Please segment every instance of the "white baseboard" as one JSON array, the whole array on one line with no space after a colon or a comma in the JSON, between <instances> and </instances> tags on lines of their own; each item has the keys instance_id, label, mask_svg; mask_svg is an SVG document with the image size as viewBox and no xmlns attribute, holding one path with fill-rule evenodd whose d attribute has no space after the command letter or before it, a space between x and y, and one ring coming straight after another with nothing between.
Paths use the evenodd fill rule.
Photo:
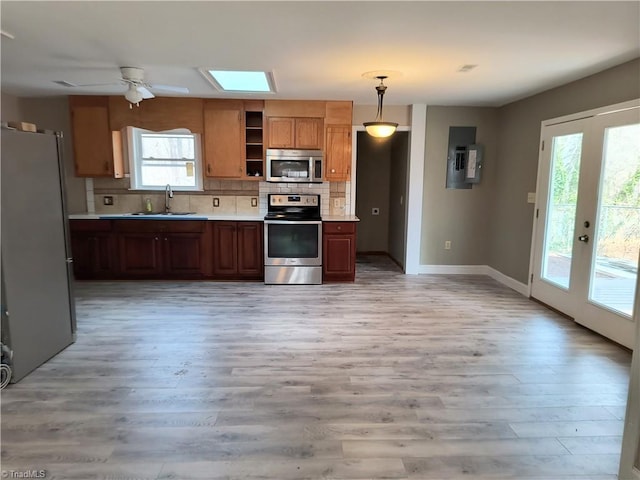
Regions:
<instances>
[{"instance_id":1,"label":"white baseboard","mask_svg":"<svg viewBox=\"0 0 640 480\"><path fill-rule=\"evenodd\" d=\"M419 274L463 274L486 275L486 265L420 265Z\"/></svg>"},{"instance_id":2,"label":"white baseboard","mask_svg":"<svg viewBox=\"0 0 640 480\"><path fill-rule=\"evenodd\" d=\"M529 290L529 286L518 281L489 266L486 266L487 271L487 275L506 286L526 297L530 296Z\"/></svg>"},{"instance_id":3,"label":"white baseboard","mask_svg":"<svg viewBox=\"0 0 640 480\"><path fill-rule=\"evenodd\" d=\"M420 265L417 274L461 274L486 275L519 293L524 296L529 297L529 289L528 285L522 283L486 265Z\"/></svg>"}]
</instances>

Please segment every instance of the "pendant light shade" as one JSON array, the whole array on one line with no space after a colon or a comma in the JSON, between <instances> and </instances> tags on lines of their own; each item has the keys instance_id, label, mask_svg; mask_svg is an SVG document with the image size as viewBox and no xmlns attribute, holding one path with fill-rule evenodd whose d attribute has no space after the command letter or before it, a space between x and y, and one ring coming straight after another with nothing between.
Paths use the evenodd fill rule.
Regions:
<instances>
[{"instance_id":1,"label":"pendant light shade","mask_svg":"<svg viewBox=\"0 0 640 480\"><path fill-rule=\"evenodd\" d=\"M385 138L390 136L395 132L398 125L397 123L383 121L382 111L383 105L383 97L387 87L383 84L383 80L388 77L384 76L377 76L376 78L380 80L380 84L376 88L378 96L378 107L375 121L371 122L366 122L363 124L368 134L378 138Z\"/></svg>"}]
</instances>

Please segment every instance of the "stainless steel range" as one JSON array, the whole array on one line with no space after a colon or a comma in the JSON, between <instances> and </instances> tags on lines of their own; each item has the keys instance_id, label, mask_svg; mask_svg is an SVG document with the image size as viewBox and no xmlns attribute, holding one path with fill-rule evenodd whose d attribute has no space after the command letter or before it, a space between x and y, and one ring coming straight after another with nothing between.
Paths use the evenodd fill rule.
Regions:
<instances>
[{"instance_id":1,"label":"stainless steel range","mask_svg":"<svg viewBox=\"0 0 640 480\"><path fill-rule=\"evenodd\" d=\"M298 195L276 194L268 194L268 209L264 221L265 247L265 284L322 284L322 225L320 211L320 195L310 194Z\"/></svg>"}]
</instances>

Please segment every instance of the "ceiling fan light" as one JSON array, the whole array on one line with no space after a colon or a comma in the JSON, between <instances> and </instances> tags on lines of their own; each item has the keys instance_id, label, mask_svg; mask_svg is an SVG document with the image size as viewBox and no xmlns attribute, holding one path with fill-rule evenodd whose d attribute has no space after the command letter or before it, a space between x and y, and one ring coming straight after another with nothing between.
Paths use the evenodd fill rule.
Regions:
<instances>
[{"instance_id":1,"label":"ceiling fan light","mask_svg":"<svg viewBox=\"0 0 640 480\"><path fill-rule=\"evenodd\" d=\"M364 125L366 132L370 135L374 137L381 138L385 138L390 136L395 132L398 125L397 123L389 122L366 122L362 125Z\"/></svg>"},{"instance_id":2,"label":"ceiling fan light","mask_svg":"<svg viewBox=\"0 0 640 480\"><path fill-rule=\"evenodd\" d=\"M142 101L144 97L143 97L142 93L139 92L135 85L130 85L124 96L125 96L126 100L133 104L137 104L141 101Z\"/></svg>"}]
</instances>

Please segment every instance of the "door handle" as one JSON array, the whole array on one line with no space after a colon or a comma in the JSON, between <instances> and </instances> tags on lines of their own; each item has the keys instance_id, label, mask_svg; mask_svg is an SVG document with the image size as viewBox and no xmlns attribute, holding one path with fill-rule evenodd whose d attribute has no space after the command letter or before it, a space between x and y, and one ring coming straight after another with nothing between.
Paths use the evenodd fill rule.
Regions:
<instances>
[{"instance_id":1,"label":"door handle","mask_svg":"<svg viewBox=\"0 0 640 480\"><path fill-rule=\"evenodd\" d=\"M585 234L578 236L578 240L582 242L588 243L589 239L589 236Z\"/></svg>"}]
</instances>

